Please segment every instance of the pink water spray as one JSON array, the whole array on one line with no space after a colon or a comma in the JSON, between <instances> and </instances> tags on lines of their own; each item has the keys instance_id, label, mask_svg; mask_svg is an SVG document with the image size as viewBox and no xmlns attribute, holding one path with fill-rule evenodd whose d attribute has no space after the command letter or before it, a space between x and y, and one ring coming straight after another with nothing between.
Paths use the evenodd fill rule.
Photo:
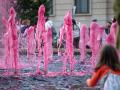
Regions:
<instances>
[{"instance_id":1,"label":"pink water spray","mask_svg":"<svg viewBox=\"0 0 120 90\"><path fill-rule=\"evenodd\" d=\"M86 47L88 40L87 26L84 24L81 25L80 34L80 38L79 45L81 57L81 59L80 57L81 61L84 61L86 56Z\"/></svg>"},{"instance_id":2,"label":"pink water spray","mask_svg":"<svg viewBox=\"0 0 120 90\"><path fill-rule=\"evenodd\" d=\"M48 48L47 50L47 43L46 45L47 41L47 34L45 30L45 16L44 18L45 11L45 7L46 6L42 5L39 7L38 14L38 19L36 31L36 38L38 50L39 54L38 55L39 57L43 56L41 55L42 49L41 44L43 43L44 44L43 48L43 52L44 56L43 54L44 62L44 71L47 72L48 66L48 58L47 54L48 56L47 52ZM37 68L37 72L40 73L40 69L39 71L41 61L40 60L39 58Z\"/></svg>"},{"instance_id":3,"label":"pink water spray","mask_svg":"<svg viewBox=\"0 0 120 90\"><path fill-rule=\"evenodd\" d=\"M45 24L45 28L47 32L46 31L47 35L47 44L46 42L47 46L47 50L48 48L47 52L48 56L47 54L48 58L49 63L51 61L52 61L53 54L52 41L53 43L52 36L52 29L53 25L52 21L48 20L50 21L47 21Z\"/></svg>"},{"instance_id":4,"label":"pink water spray","mask_svg":"<svg viewBox=\"0 0 120 90\"><path fill-rule=\"evenodd\" d=\"M15 68L15 73L17 73L17 71L19 63L17 62L19 62L18 59L19 55L18 57L18 39L16 26L15 22L15 18L16 14L14 9L12 6L10 9L10 16L8 20L8 26L9 24L8 29L8 31L10 43L10 58L12 63L12 67Z\"/></svg>"},{"instance_id":5,"label":"pink water spray","mask_svg":"<svg viewBox=\"0 0 120 90\"><path fill-rule=\"evenodd\" d=\"M3 16L2 18L2 22L4 26L6 31L3 37L3 41L5 50L5 65L8 69L8 67L10 63L9 64L10 51L10 46L9 42L10 44L9 39L8 26L8 22L6 18Z\"/></svg>"},{"instance_id":6,"label":"pink water spray","mask_svg":"<svg viewBox=\"0 0 120 90\"><path fill-rule=\"evenodd\" d=\"M57 42L58 50L58 56L62 55L61 54L60 47L61 49L62 42L64 38L65 32L64 24L60 29L60 34Z\"/></svg>"},{"instance_id":7,"label":"pink water spray","mask_svg":"<svg viewBox=\"0 0 120 90\"><path fill-rule=\"evenodd\" d=\"M66 55L63 63L63 72L66 73L66 72L67 58L69 60L70 66L70 71L73 72L74 68L74 64L75 64L73 52L74 51L73 48L73 35L72 22L72 16L70 11L68 11L64 18L65 34L66 34L66 42L65 55Z\"/></svg>"},{"instance_id":8,"label":"pink water spray","mask_svg":"<svg viewBox=\"0 0 120 90\"><path fill-rule=\"evenodd\" d=\"M116 42L117 30L117 22L113 23L112 24L110 30L110 34L108 35L106 39L106 43L111 45L115 47L116 46Z\"/></svg>"},{"instance_id":9,"label":"pink water spray","mask_svg":"<svg viewBox=\"0 0 120 90\"><path fill-rule=\"evenodd\" d=\"M102 43L101 39L102 41L102 37L104 34L104 30L105 30L103 26L101 25L99 25L98 30L97 43L96 42L97 48L96 46L97 55L99 53L100 49L102 47Z\"/></svg>"},{"instance_id":10,"label":"pink water spray","mask_svg":"<svg viewBox=\"0 0 120 90\"><path fill-rule=\"evenodd\" d=\"M98 34L97 29L98 31L98 26L97 22L92 22L90 26L90 48L91 46L92 55L90 59L93 66L94 67L95 66L95 62L97 54L97 49L95 48L98 48L98 45L96 45L97 41L97 36Z\"/></svg>"},{"instance_id":11,"label":"pink water spray","mask_svg":"<svg viewBox=\"0 0 120 90\"><path fill-rule=\"evenodd\" d=\"M34 26L30 26L29 28L25 30L24 35L26 32L27 36L27 57L31 65L32 65L33 59L35 58L33 58L35 55L36 44L34 34L34 30L35 30Z\"/></svg>"}]
</instances>

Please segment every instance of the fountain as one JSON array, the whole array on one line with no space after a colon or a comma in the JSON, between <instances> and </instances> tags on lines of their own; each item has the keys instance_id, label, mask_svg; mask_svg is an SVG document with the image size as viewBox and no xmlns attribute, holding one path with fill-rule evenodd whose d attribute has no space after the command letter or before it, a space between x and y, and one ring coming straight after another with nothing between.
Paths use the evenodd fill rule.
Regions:
<instances>
[{"instance_id":1,"label":"fountain","mask_svg":"<svg viewBox=\"0 0 120 90\"><path fill-rule=\"evenodd\" d=\"M64 38L65 31L64 28L65 30L64 25L60 28L59 32L60 32L59 38L57 43L58 49L58 56L60 56L61 55L60 48L62 44L62 41Z\"/></svg>"},{"instance_id":2,"label":"fountain","mask_svg":"<svg viewBox=\"0 0 120 90\"><path fill-rule=\"evenodd\" d=\"M86 47L88 40L87 26L84 24L82 26L81 24L81 28L80 31L81 29L80 34L80 38L79 45L81 56L81 58L80 58L83 63L86 58Z\"/></svg>"},{"instance_id":3,"label":"fountain","mask_svg":"<svg viewBox=\"0 0 120 90\"><path fill-rule=\"evenodd\" d=\"M20 48L19 50L20 37L18 37L18 31L16 27L16 20L15 22L16 13L13 7L10 8L9 13L9 17L7 20L3 15L2 20L3 24L6 30L5 31L3 39L4 43L5 55L4 65L3 69L7 69L9 73L9 69L12 69L13 73L13 74L18 75L16 74L23 75L25 74L20 72L20 71L26 68L32 67L31 68L32 70L36 70L36 74L39 75L39 74L44 75L52 76L59 75L70 75L69 72L70 71L70 73L74 73L75 76L75 73L74 72L75 68L76 60L74 56L74 51L73 46L71 42L73 42L72 27L72 18L71 11L68 11L65 16L64 19L64 23L63 27L61 31L60 38L60 42L61 44L64 36L65 34L66 38L66 47L63 54L62 52L59 59L64 59L62 61L60 60L62 67L62 71L56 72L49 72L48 67L50 64L51 63L54 62L54 55L52 55L52 29L52 22L51 24L45 23L45 19L44 12L45 14L45 9L44 5L42 5L39 7L38 14L38 20L37 27L31 26L24 31L23 37L27 36L26 37L27 48L27 56L23 56L26 57L27 57L25 61L21 59L21 54L19 57ZM79 72L79 74L83 75L84 73ZM71 65L70 66L68 69L67 65ZM36 53L36 50L38 50L38 53ZM42 67L43 69L43 70L41 69ZM37 63L36 61L37 58ZM29 72L28 74L30 75ZM18 72L19 70L19 74ZM33 71L32 73L34 73ZM7 75L9 75L8 73ZM52 59L52 62L51 61ZM70 70L69 69L70 67Z\"/></svg>"},{"instance_id":4,"label":"fountain","mask_svg":"<svg viewBox=\"0 0 120 90\"><path fill-rule=\"evenodd\" d=\"M68 11L65 16L64 19L64 23L61 29L60 30L60 34L58 51L60 51L61 43L62 45L62 41L64 38L66 43L65 45L64 52L61 52L60 57L62 58L58 58L62 64L62 71L56 72L49 72L48 67L52 62L51 61L55 62L52 57L52 32L51 28L52 24L47 24L50 22L46 22L45 24L45 19L44 12L45 14L45 9L44 5L42 5L39 7L38 14L38 18L37 27L30 26L30 27L26 29L23 35L24 36L26 36L27 42L27 63L29 68L29 66L35 70L36 70L36 74L39 75L46 75L50 76L61 75L82 75L86 74L82 72L75 72L75 69L77 62L74 55L73 41L73 37L72 20L72 16L71 11ZM16 23L15 18L16 14L14 8L10 8L10 13L8 21L3 15L2 21L6 29L6 33L4 35L5 56L5 63L6 69L8 69L10 68L14 70L14 74L18 74L18 71L22 70L22 69L26 68L25 65L26 64L25 61L21 61L21 59L18 52L19 50L19 44L16 26ZM85 58L85 46L88 40L87 39L88 37L86 33L87 28L84 24L81 28L81 33L80 35L84 37L81 37L81 41L85 41L83 42L84 43L80 42L82 50L81 53L81 60L84 60ZM34 52L37 50L36 49L38 50L38 54ZM83 34L82 35L82 30L85 33ZM40 68L44 67L43 70ZM37 57L37 61L36 63L36 59ZM69 68L67 67L69 64ZM22 73L19 73L20 74L22 75ZM22 67L22 68L19 67L23 66ZM63 59L62 61L60 60Z\"/></svg>"},{"instance_id":5,"label":"fountain","mask_svg":"<svg viewBox=\"0 0 120 90\"><path fill-rule=\"evenodd\" d=\"M75 80L74 76L77 77L77 76L81 77L92 73L93 67L95 67L96 60L98 56L99 52L99 49L102 47L100 41L102 37L104 27L95 22L92 22L90 26L90 31L91 29L90 36L90 40L89 38L87 30L88 29L86 24L82 24L81 26L80 37L80 43L79 41L80 51L81 55L78 56L74 55L73 40L72 18L72 15L70 10L65 14L64 19L64 23L62 27L60 29L60 33L58 41L58 55L53 54L52 41L52 23L46 22L45 19L46 19L44 15L45 13L45 6L41 5L39 8L38 12L38 16L37 27L31 26L24 31L23 37L26 37L26 47L27 55L22 56L19 52L20 52L19 45L20 41L20 37L18 37L18 31L16 27L16 20L15 22L16 13L13 7L10 8L9 13L9 18L7 19L3 13L2 22L5 28L5 32L3 36L3 41L5 53L5 57L2 57L0 61L0 70L2 69L6 71L1 74L3 76L7 75L5 76L13 75L11 76L21 75L18 77L26 76L30 79L31 78L39 81L39 78L45 79L43 81L47 80L45 76L51 77L55 77L55 76L65 79L64 75L65 76L67 77L71 77ZM116 37L116 33L117 23L113 23L111 27L111 32L108 37L111 35L114 40L114 45L116 41L115 35ZM92 51L92 55L91 57L87 57L87 53L86 46L88 41L90 41L91 51ZM65 47L62 49L65 50L61 52L61 46L63 42L63 39L65 42ZM106 41L111 43L111 39L110 38ZM82 61L86 63L78 63ZM12 74L10 73L10 69L12 70ZM90 62L87 62L87 58L88 60ZM52 70L56 70L57 71L52 71ZM96 46L93 45L97 44L96 45ZM58 57L53 57L56 56ZM78 57L80 58L75 58Z\"/></svg>"},{"instance_id":6,"label":"fountain","mask_svg":"<svg viewBox=\"0 0 120 90\"><path fill-rule=\"evenodd\" d=\"M93 22L91 23L90 28L91 31L90 31L90 47L91 47L92 55L91 58L90 58L91 60L90 61L91 61L91 63L93 65L93 67L95 67L95 60L96 60L96 56L97 56L97 48L98 48L98 45L95 45L97 43L97 35L99 34L98 33L97 30L99 26L98 25L97 22ZM95 45L95 46L94 45Z\"/></svg>"},{"instance_id":7,"label":"fountain","mask_svg":"<svg viewBox=\"0 0 120 90\"><path fill-rule=\"evenodd\" d=\"M36 42L35 41L34 34L35 28L32 26L30 26L30 27L26 29L23 35L23 36L27 35L27 58L30 64L32 65L33 62L34 64L34 58L31 58L35 56Z\"/></svg>"},{"instance_id":8,"label":"fountain","mask_svg":"<svg viewBox=\"0 0 120 90\"><path fill-rule=\"evenodd\" d=\"M47 49L48 51L47 42L47 34L45 30L45 16L44 18L45 9L44 5L42 5L39 7L38 14L38 21L36 31L36 38L37 42L38 46L37 44L39 55L37 56L41 57L42 51L43 49L43 52L44 56L43 54L44 60L44 70L47 74L48 68L48 58ZM40 59L38 60L37 73L41 73L39 69L40 67L40 62L41 64L40 60L41 61ZM44 46L41 46L42 45Z\"/></svg>"},{"instance_id":9,"label":"fountain","mask_svg":"<svg viewBox=\"0 0 120 90\"><path fill-rule=\"evenodd\" d=\"M68 11L65 16L64 19L64 25L65 29L63 30L65 30L66 38L66 46L64 56L65 57L63 63L63 72L66 73L67 71L66 72L67 59L69 60L70 66L70 71L73 72L74 68L75 60L74 62L73 49L73 36L72 23L72 16L70 11Z\"/></svg>"},{"instance_id":10,"label":"fountain","mask_svg":"<svg viewBox=\"0 0 120 90\"><path fill-rule=\"evenodd\" d=\"M80 68L85 68L90 65L91 69L95 66L96 60L98 56L98 52L101 47L101 45L100 41L102 37L104 27L100 25L96 22L92 22L90 26L90 31L91 29L90 35L90 39L88 39L89 37L88 38L87 26L84 24L81 25L80 40L79 44L80 48L80 52L81 54L80 59L77 60L75 54L74 56L73 39L72 19L72 15L70 10L65 14L64 19L64 23L62 27L60 29L60 35L58 41L58 57L60 57L61 58L56 58L61 64L61 69L57 72L58 71L52 72L50 72L49 68L53 67L51 65L52 63L56 63L56 60L54 60L54 56L52 48L52 24L50 21L46 22L45 21L45 15L44 17L45 11L45 7L46 6L42 5L39 7L38 14L38 18L37 27L31 26L25 30L24 35L23 33L24 38L26 36L27 41L26 39L27 45L26 43L27 49L26 47L27 55L23 56L26 60L22 59L24 60L21 59L21 54L19 57L19 43L20 37L18 37L18 31L17 33L16 23L15 19L16 15L15 11L13 7L10 8L9 12L9 16L8 20L4 15L2 18L2 22L5 28L5 31L3 39L4 40L5 54L5 60L3 57L3 59L4 65L0 67L3 67L5 69L10 69L10 68L14 70L13 72L14 74L18 74L18 71L22 70L23 69L31 67L32 70L36 72L35 74L40 75L46 75L50 76L61 75L79 75L81 76L87 74L87 69L81 71L77 71L75 66L79 64L79 61L86 62L84 63L80 63ZM88 62L85 60L90 58L87 57L86 56L86 46L88 41L90 41L91 51L92 51L92 55L89 61L91 62ZM111 27L111 33L114 33L113 37L115 37L116 33L117 23L113 23ZM62 49L65 51L61 52L60 52L63 39L64 41L65 39L65 47ZM94 47L95 43L97 45ZM2 65L3 63L0 62L1 63L0 65ZM22 75L22 73L19 73L20 74ZM35 51L37 50L38 52ZM33 73L35 72L30 72ZM37 58L37 62L36 60ZM92 66L91 65L92 62Z\"/></svg>"},{"instance_id":11,"label":"fountain","mask_svg":"<svg viewBox=\"0 0 120 90\"><path fill-rule=\"evenodd\" d=\"M115 47L116 46L116 42L117 30L117 23L115 22L116 23L112 23L110 30L110 34L108 35L106 40L107 44L109 44Z\"/></svg>"},{"instance_id":12,"label":"fountain","mask_svg":"<svg viewBox=\"0 0 120 90\"><path fill-rule=\"evenodd\" d=\"M12 68L16 69L15 70L14 74L15 73L17 73L17 69L19 68L18 65L19 65L18 56L19 58L18 53L18 46L19 48L18 43L18 39L16 26L15 22L15 18L16 14L14 9L12 6L10 9L10 16L8 20L8 30L7 30L9 42L10 55L9 59L10 57L10 62L8 63L12 63Z\"/></svg>"},{"instance_id":13,"label":"fountain","mask_svg":"<svg viewBox=\"0 0 120 90\"><path fill-rule=\"evenodd\" d=\"M52 37L53 37L52 34L52 30L53 24L49 19L45 24L45 28L47 32L46 31L47 35L47 40L48 54L48 61L51 62L52 60L53 55L52 42L53 42Z\"/></svg>"}]
</instances>

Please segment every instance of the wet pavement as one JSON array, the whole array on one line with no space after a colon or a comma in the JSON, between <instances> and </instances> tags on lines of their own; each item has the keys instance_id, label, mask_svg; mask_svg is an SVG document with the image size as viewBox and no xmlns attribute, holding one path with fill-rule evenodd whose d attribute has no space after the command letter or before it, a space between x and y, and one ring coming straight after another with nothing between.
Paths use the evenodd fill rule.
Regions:
<instances>
[{"instance_id":1,"label":"wet pavement","mask_svg":"<svg viewBox=\"0 0 120 90\"><path fill-rule=\"evenodd\" d=\"M10 68L6 70L7 69L3 68L4 64L4 51L3 46L1 46L2 43L0 42L0 90L100 90L100 88L101 87L97 86L93 88L87 87L86 82L87 79L91 76L92 68L90 63L89 62L90 55L87 55L87 57L85 61L85 63L80 63L79 56L80 55L76 56L76 61L78 62L75 64L75 68L74 72L75 72L72 76L70 73L67 75L63 75L61 74L62 68L62 58L56 55L54 55L53 59L54 60L50 62L48 68L49 74L47 75L37 75L36 72L37 59L36 56L32 56L31 61L27 59L26 52L22 52L20 56L20 62L19 62L21 65L19 71L18 69L19 74L18 75L14 75L13 71L15 70L11 69ZM43 61L41 61L41 65L40 69L43 70ZM67 71L70 72L69 68L69 64L67 64Z\"/></svg>"},{"instance_id":2,"label":"wet pavement","mask_svg":"<svg viewBox=\"0 0 120 90\"><path fill-rule=\"evenodd\" d=\"M12 76L6 77L0 77L0 90L100 90L99 87L91 88L89 88L87 87L85 82L86 80L89 76L85 75L87 76L61 76L51 77L35 76L31 76L27 77L29 76L25 77L27 76L21 77L16 77Z\"/></svg>"},{"instance_id":3,"label":"wet pavement","mask_svg":"<svg viewBox=\"0 0 120 90\"><path fill-rule=\"evenodd\" d=\"M37 63L36 56L35 56L31 58L31 62L29 62L26 55L20 55L20 62L21 66L23 63L24 67L23 65L18 71L19 73L18 75L14 75L12 69L7 70L3 68L0 68L0 90L100 90L100 88L99 86L92 88L87 87L86 82L87 79L91 76L92 68L90 62L89 64L89 60L90 56L88 55L87 54L86 63L79 63L79 55L77 56L76 57L77 64L76 62L75 67L74 74L68 73L70 74L64 75L61 74L62 68L62 57L60 57L56 55L54 55L53 59L54 60L50 62L48 68L49 68L48 71L49 74L47 75L40 75L36 74L36 65ZM43 61L41 61L41 65L40 69L43 70ZM69 63L67 66L67 70L69 73ZM2 62L2 58L0 61Z\"/></svg>"}]
</instances>

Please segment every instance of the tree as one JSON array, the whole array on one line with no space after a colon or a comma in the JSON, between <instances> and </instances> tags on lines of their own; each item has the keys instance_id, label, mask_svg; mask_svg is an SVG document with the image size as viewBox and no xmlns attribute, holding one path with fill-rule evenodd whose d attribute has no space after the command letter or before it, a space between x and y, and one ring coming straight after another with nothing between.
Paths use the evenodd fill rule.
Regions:
<instances>
[{"instance_id":1,"label":"tree","mask_svg":"<svg viewBox=\"0 0 120 90\"><path fill-rule=\"evenodd\" d=\"M17 0L17 1L14 7L15 7L15 9L17 13L17 17L21 18L21 20L25 20L26 19L30 20L30 21L32 25L36 24L37 21L38 9L41 4L44 4L46 9L46 11L45 16L49 16L49 12L50 8L51 8L49 4L50 0Z\"/></svg>"},{"instance_id":2,"label":"tree","mask_svg":"<svg viewBox=\"0 0 120 90\"><path fill-rule=\"evenodd\" d=\"M120 0L115 0L114 5L113 9L114 7L115 17L117 20L119 27L117 38L117 41L116 45L119 50L120 48Z\"/></svg>"}]
</instances>

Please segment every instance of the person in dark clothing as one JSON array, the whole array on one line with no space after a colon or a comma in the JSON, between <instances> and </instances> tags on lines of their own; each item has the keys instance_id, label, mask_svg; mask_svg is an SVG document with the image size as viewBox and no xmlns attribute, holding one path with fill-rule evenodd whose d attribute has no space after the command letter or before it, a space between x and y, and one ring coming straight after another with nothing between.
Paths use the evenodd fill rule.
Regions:
<instances>
[{"instance_id":1,"label":"person in dark clothing","mask_svg":"<svg viewBox=\"0 0 120 90\"><path fill-rule=\"evenodd\" d=\"M110 32L110 28L112 23L109 21L108 21L105 26L105 33L108 35Z\"/></svg>"},{"instance_id":2,"label":"person in dark clothing","mask_svg":"<svg viewBox=\"0 0 120 90\"><path fill-rule=\"evenodd\" d=\"M23 20L21 25L20 28L21 33L24 33L27 27L28 29L29 26L29 22L27 20Z\"/></svg>"},{"instance_id":3,"label":"person in dark clothing","mask_svg":"<svg viewBox=\"0 0 120 90\"><path fill-rule=\"evenodd\" d=\"M115 17L112 19L112 23L115 23L117 21Z\"/></svg>"},{"instance_id":4,"label":"person in dark clothing","mask_svg":"<svg viewBox=\"0 0 120 90\"><path fill-rule=\"evenodd\" d=\"M28 25L24 25L24 26L20 28L22 34L23 33L24 33L26 28L30 27Z\"/></svg>"},{"instance_id":5,"label":"person in dark clothing","mask_svg":"<svg viewBox=\"0 0 120 90\"><path fill-rule=\"evenodd\" d=\"M79 48L79 40L80 34L80 30L77 24L76 25L76 21L73 19L72 18L73 28L73 36L74 40L73 38L73 44L75 48Z\"/></svg>"}]
</instances>

